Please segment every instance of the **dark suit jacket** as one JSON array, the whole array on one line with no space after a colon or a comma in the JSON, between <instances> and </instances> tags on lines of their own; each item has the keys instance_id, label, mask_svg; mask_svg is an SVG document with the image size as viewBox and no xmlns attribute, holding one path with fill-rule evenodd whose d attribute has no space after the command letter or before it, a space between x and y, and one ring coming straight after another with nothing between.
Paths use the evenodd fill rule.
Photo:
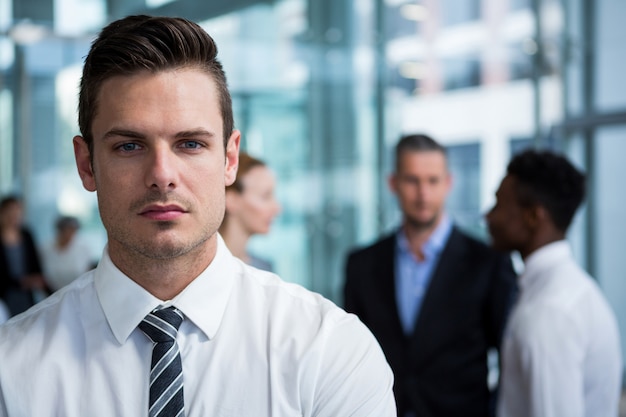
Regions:
<instances>
[{"instance_id":1,"label":"dark suit jacket","mask_svg":"<svg viewBox=\"0 0 626 417\"><path fill-rule=\"evenodd\" d=\"M32 235L27 229L23 228L21 232L24 251L24 266L26 274L42 274L42 269L37 249ZM0 298L4 298L6 294L9 290L18 290L20 287L16 280L11 275L4 245L0 240ZM14 314L18 312L12 311L11 314Z\"/></svg>"},{"instance_id":2,"label":"dark suit jacket","mask_svg":"<svg viewBox=\"0 0 626 417\"><path fill-rule=\"evenodd\" d=\"M434 271L412 334L407 336L403 331L398 313L395 294L395 258L396 242L395 235L388 236L368 247L351 253L346 264L345 309L356 314L370 329L378 340L395 375L394 389L399 416L403 417L407 411L413 410L418 417L484 417L488 415L492 399L487 384L487 350L492 347L499 347L507 316L515 291L515 276L510 257L496 252L484 244L468 236L454 227Z\"/></svg>"}]
</instances>

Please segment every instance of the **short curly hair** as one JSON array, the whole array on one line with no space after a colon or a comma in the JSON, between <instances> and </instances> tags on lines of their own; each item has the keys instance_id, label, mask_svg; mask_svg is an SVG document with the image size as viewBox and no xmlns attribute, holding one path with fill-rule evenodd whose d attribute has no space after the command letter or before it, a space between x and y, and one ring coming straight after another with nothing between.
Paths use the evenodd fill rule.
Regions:
<instances>
[{"instance_id":1,"label":"short curly hair","mask_svg":"<svg viewBox=\"0 0 626 417\"><path fill-rule=\"evenodd\" d=\"M538 150L530 149L522 152L513 157L507 168L507 174L514 177L518 183L517 192L520 204L526 206L536 204L543 206L548 212L555 226L563 232L567 231L578 208L584 199L586 190L585 175L571 164L566 157L549 150Z\"/></svg>"}]
</instances>

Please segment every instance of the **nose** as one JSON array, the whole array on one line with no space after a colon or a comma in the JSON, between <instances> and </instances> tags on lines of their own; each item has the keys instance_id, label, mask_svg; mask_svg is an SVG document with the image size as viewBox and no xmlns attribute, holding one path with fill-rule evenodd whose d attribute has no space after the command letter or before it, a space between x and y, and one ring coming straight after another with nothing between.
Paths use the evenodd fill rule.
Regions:
<instances>
[{"instance_id":1,"label":"nose","mask_svg":"<svg viewBox=\"0 0 626 417\"><path fill-rule=\"evenodd\" d=\"M170 190L176 187L178 174L177 165L177 158L174 152L167 145L157 145L152 148L146 161L146 187L165 191Z\"/></svg>"},{"instance_id":2,"label":"nose","mask_svg":"<svg viewBox=\"0 0 626 417\"><path fill-rule=\"evenodd\" d=\"M429 184L428 184L423 181L419 180L414 183L414 191L417 197L421 200L423 200L427 198L430 194L431 190Z\"/></svg>"}]
</instances>

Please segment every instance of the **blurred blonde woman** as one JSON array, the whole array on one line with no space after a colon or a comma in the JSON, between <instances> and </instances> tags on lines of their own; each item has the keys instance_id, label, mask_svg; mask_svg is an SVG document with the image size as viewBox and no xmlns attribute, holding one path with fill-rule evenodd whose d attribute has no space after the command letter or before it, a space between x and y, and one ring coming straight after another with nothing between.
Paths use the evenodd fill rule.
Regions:
<instances>
[{"instance_id":1,"label":"blurred blonde woman","mask_svg":"<svg viewBox=\"0 0 626 417\"><path fill-rule=\"evenodd\" d=\"M281 208L274 195L275 185L275 178L272 172L264 162L241 151L239 158L239 165L237 177L234 183L226 188L226 211L224 220L219 231L232 254L248 264L261 269L272 271L272 266L270 262L250 254L247 250L248 241L254 234L267 234L274 219L279 213Z\"/></svg>"}]
</instances>

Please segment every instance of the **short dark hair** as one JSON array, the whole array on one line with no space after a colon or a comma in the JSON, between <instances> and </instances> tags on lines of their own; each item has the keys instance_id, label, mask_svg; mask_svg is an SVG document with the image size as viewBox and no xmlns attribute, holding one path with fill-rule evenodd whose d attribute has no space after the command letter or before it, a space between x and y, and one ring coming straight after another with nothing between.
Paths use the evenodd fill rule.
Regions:
<instances>
[{"instance_id":1,"label":"short dark hair","mask_svg":"<svg viewBox=\"0 0 626 417\"><path fill-rule=\"evenodd\" d=\"M402 155L407 152L441 152L446 158L446 149L440 144L428 135L422 134L409 134L401 137L395 148L395 164L396 170L400 169L398 165Z\"/></svg>"},{"instance_id":2,"label":"short dark hair","mask_svg":"<svg viewBox=\"0 0 626 417\"><path fill-rule=\"evenodd\" d=\"M585 175L571 164L566 157L549 150L539 150L529 149L514 156L507 168L507 174L513 176L518 182L517 192L520 204L525 205L539 204L547 210L555 226L562 232L566 232L577 210L585 196Z\"/></svg>"},{"instance_id":3,"label":"short dark hair","mask_svg":"<svg viewBox=\"0 0 626 417\"><path fill-rule=\"evenodd\" d=\"M226 77L221 64L217 59L217 47L213 39L197 24L186 19L169 17L154 17L143 15L129 16L111 23L103 29L93 43L85 61L80 87L78 112L79 129L93 155L92 123L98 111L97 97L104 81L114 76L129 75L142 71L149 71L153 73L180 68L197 68L211 75L217 87L223 124L223 133L225 145L234 128L231 96L228 90Z\"/></svg>"}]
</instances>

